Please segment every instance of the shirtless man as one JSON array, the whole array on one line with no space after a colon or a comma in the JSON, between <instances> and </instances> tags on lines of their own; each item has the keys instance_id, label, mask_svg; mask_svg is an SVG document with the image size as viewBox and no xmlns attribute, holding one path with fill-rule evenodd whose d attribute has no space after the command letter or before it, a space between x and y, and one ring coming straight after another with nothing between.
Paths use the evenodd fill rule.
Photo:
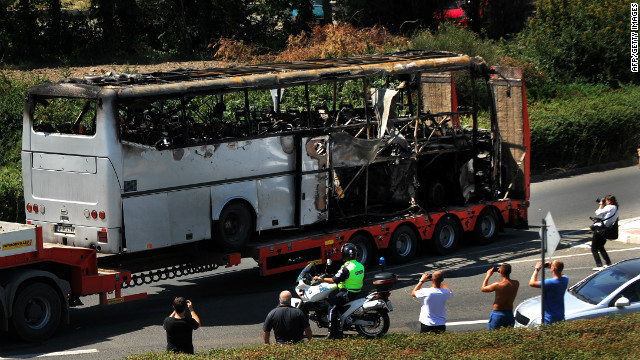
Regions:
<instances>
[{"instance_id":1,"label":"shirtless man","mask_svg":"<svg viewBox=\"0 0 640 360\"><path fill-rule=\"evenodd\" d=\"M513 327L515 322L513 311L513 305L519 286L519 281L510 279L511 265L507 263L503 263L500 267L495 268L493 267L488 270L481 288L481 292L495 292L495 296L493 308L488 325L488 329L492 330L504 327ZM502 280L489 285L488 284L489 279L496 270L501 274Z\"/></svg>"}]
</instances>

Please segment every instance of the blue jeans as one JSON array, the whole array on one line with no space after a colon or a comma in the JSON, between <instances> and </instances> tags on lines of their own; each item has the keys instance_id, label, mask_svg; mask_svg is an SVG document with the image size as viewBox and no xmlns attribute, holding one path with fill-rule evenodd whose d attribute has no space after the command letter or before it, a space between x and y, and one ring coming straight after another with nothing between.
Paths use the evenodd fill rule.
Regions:
<instances>
[{"instance_id":1,"label":"blue jeans","mask_svg":"<svg viewBox=\"0 0 640 360\"><path fill-rule=\"evenodd\" d=\"M514 327L515 321L514 314L510 311L501 311L493 310L490 316L488 326L488 330L493 330L498 329L502 327Z\"/></svg>"}]
</instances>

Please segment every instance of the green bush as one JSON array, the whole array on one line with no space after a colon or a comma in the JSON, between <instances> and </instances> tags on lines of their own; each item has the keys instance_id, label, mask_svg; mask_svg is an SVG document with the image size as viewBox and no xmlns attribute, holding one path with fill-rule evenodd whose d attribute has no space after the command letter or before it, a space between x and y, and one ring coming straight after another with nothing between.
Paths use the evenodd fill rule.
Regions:
<instances>
[{"instance_id":1,"label":"green bush","mask_svg":"<svg viewBox=\"0 0 640 360\"><path fill-rule=\"evenodd\" d=\"M585 0L539 0L536 4L536 14L532 19L528 29L521 33L519 40L525 55L543 68L554 79L565 83L582 82L606 83L614 87L619 82L625 83L632 81L638 83L639 79L630 73L629 62L630 56L629 35L630 31L629 10L629 0L603 0L599 1Z\"/></svg>"},{"instance_id":2,"label":"green bush","mask_svg":"<svg viewBox=\"0 0 640 360\"><path fill-rule=\"evenodd\" d=\"M0 205L0 221L5 221L23 223L25 222L24 202L22 178L21 168L15 165L12 167L0 167Z\"/></svg>"},{"instance_id":3,"label":"green bush","mask_svg":"<svg viewBox=\"0 0 640 360\"><path fill-rule=\"evenodd\" d=\"M558 168L575 168L631 158L640 142L640 91L640 87L626 86L616 90L612 90L604 86L584 85L573 84L555 90L566 95L546 102L540 102L530 105L529 110L531 126L532 172L541 173Z\"/></svg>"},{"instance_id":4,"label":"green bush","mask_svg":"<svg viewBox=\"0 0 640 360\"><path fill-rule=\"evenodd\" d=\"M27 88L40 80L28 81L24 79L15 79L0 71L0 220L4 221L25 222L22 178L20 160L22 124L23 98Z\"/></svg>"},{"instance_id":5,"label":"green bush","mask_svg":"<svg viewBox=\"0 0 640 360\"><path fill-rule=\"evenodd\" d=\"M494 65L500 63L500 55L498 45L493 41L483 39L475 33L462 26L451 23L446 23L439 26L436 32L425 30L418 32L411 38L413 48L418 49L441 51L446 51L473 56L480 56L489 64Z\"/></svg>"}]
</instances>

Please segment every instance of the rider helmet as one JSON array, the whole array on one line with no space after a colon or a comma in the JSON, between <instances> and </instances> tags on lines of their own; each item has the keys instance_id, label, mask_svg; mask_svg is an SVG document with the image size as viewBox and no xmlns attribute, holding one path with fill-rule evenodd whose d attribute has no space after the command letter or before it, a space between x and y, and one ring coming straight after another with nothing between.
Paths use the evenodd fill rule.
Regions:
<instances>
[{"instance_id":1,"label":"rider helmet","mask_svg":"<svg viewBox=\"0 0 640 360\"><path fill-rule=\"evenodd\" d=\"M357 251L357 249L355 245L351 243L347 243L342 246L341 251L343 258L343 260L347 261L356 259Z\"/></svg>"}]
</instances>

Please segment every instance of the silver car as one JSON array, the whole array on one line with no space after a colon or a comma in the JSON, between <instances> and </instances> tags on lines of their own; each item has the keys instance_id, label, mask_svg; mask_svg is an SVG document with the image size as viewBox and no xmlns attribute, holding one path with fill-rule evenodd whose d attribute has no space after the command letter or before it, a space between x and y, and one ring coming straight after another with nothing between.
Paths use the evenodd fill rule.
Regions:
<instances>
[{"instance_id":1,"label":"silver car","mask_svg":"<svg viewBox=\"0 0 640 360\"><path fill-rule=\"evenodd\" d=\"M640 311L640 257L621 261L613 265L594 273L568 289L564 296L565 308L565 320L594 318L619 314L624 315ZM529 327L541 325L541 295L526 300L519 304L515 311L516 327Z\"/></svg>"}]
</instances>

